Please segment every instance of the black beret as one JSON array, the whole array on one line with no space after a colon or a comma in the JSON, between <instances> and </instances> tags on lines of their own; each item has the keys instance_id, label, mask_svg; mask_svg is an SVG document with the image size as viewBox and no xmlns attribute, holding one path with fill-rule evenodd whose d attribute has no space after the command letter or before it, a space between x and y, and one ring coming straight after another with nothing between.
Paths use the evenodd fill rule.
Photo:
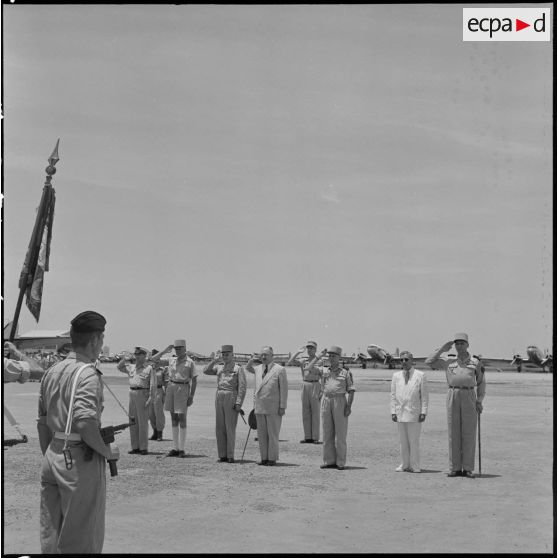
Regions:
<instances>
[{"instance_id":1,"label":"black beret","mask_svg":"<svg viewBox=\"0 0 558 558\"><path fill-rule=\"evenodd\" d=\"M106 320L101 314L93 311L84 311L76 316L71 322L72 329L76 332L82 333L99 331L103 332L105 328Z\"/></svg>"}]
</instances>

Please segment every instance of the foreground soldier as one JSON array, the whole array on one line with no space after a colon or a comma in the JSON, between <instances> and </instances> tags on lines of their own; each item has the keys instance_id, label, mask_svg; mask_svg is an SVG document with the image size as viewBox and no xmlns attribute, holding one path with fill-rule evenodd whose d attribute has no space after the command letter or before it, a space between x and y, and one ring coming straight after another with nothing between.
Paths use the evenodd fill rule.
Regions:
<instances>
[{"instance_id":1,"label":"foreground soldier","mask_svg":"<svg viewBox=\"0 0 558 558\"><path fill-rule=\"evenodd\" d=\"M246 393L246 378L243 368L234 362L233 345L223 345L215 358L204 368L203 373L209 375L217 375L217 389L215 399L216 423L216 436L219 461L223 462L234 463L234 456L236 429L238 418ZM215 366L222 356L223 365Z\"/></svg>"},{"instance_id":2,"label":"foreground soldier","mask_svg":"<svg viewBox=\"0 0 558 558\"><path fill-rule=\"evenodd\" d=\"M287 377L285 368L273 362L273 349L269 346L263 346L261 354L261 364L254 368L254 357L250 358L245 370L255 375L255 387L254 394L255 412L257 423L258 440L261 458L260 465L274 466L279 456L279 436L282 420L287 404L288 388Z\"/></svg>"},{"instance_id":3,"label":"foreground soldier","mask_svg":"<svg viewBox=\"0 0 558 558\"><path fill-rule=\"evenodd\" d=\"M100 433L101 416L103 405L103 386L100 372L93 366L103 345L106 320L102 315L92 311L86 311L72 319L70 334L73 350L66 359L56 364L45 373L40 388L38 411L38 431L41 450L44 455L41 476L40 537L42 553L68 553L72 554L91 553L101 553L104 541L106 492L105 459L119 459L118 448L106 446ZM93 450L91 459L86 459L87 446Z\"/></svg>"},{"instance_id":4,"label":"foreground soldier","mask_svg":"<svg viewBox=\"0 0 558 558\"><path fill-rule=\"evenodd\" d=\"M319 443L320 433L320 405L322 393L320 380L321 376L321 370L318 366L320 357L316 356L317 348L317 343L313 341L308 341L305 346L298 350L289 360L286 364L287 367L302 354L306 350L308 356L301 363L302 384L301 388L302 414L304 437L299 443Z\"/></svg>"},{"instance_id":5,"label":"foreground soldier","mask_svg":"<svg viewBox=\"0 0 558 558\"><path fill-rule=\"evenodd\" d=\"M168 365L168 374L169 382L167 388L165 400L165 410L169 411L171 416L174 449L168 452L167 456L184 458L186 455L184 450L185 446L187 418L187 408L192 405L197 383L197 374L194 361L188 357L185 340L179 339L160 352L152 356L151 360L155 363L160 363ZM162 359L163 355L174 349L176 356Z\"/></svg>"},{"instance_id":6,"label":"foreground soldier","mask_svg":"<svg viewBox=\"0 0 558 558\"><path fill-rule=\"evenodd\" d=\"M348 422L355 391L352 374L348 369L340 367L340 358L343 350L337 346L331 346L327 353L330 363L329 368L323 367L321 380L323 392L322 404L323 438L324 442L323 451L323 463L320 468L336 468L341 471L345 468L347 447L346 442ZM326 350L321 353L325 356Z\"/></svg>"},{"instance_id":7,"label":"foreground soldier","mask_svg":"<svg viewBox=\"0 0 558 558\"><path fill-rule=\"evenodd\" d=\"M416 473L421 473L419 448L421 424L425 420L428 410L428 396L427 381L425 373L414 368L413 361L413 355L408 351L402 351L400 355L402 370L393 373L391 385L391 401L390 405L392 420L398 423L398 428L400 440L401 464L396 468L397 472L406 471Z\"/></svg>"},{"instance_id":8,"label":"foreground soldier","mask_svg":"<svg viewBox=\"0 0 558 558\"><path fill-rule=\"evenodd\" d=\"M168 381L167 367L164 366L160 363L152 364L155 371L155 375L157 382L156 394L149 407L149 420L154 434L148 439L152 440L163 441L163 432L165 424L164 406L165 396L165 392ZM156 354L158 351L155 349L152 350L152 355Z\"/></svg>"},{"instance_id":9,"label":"foreground soldier","mask_svg":"<svg viewBox=\"0 0 558 558\"><path fill-rule=\"evenodd\" d=\"M17 349L16 345L6 340L3 347L3 382L15 382L24 383L30 379L38 380L42 378L44 370L36 360L29 357Z\"/></svg>"},{"instance_id":10,"label":"foreground soldier","mask_svg":"<svg viewBox=\"0 0 558 558\"><path fill-rule=\"evenodd\" d=\"M445 369L448 386L448 392L446 401L447 407L448 434L449 444L449 477L463 476L470 478L474 478L473 472L474 468L477 419L477 414L481 413L483 408L482 404L485 394L486 386L481 361L468 353L468 335L464 333L456 333L453 341L449 341L433 353L425 362L434 369ZM440 358L441 354L448 351L454 344L457 352L457 358L450 359Z\"/></svg>"},{"instance_id":11,"label":"foreground soldier","mask_svg":"<svg viewBox=\"0 0 558 558\"><path fill-rule=\"evenodd\" d=\"M134 418L134 424L130 428L131 450L127 453L146 455L148 454L148 448L149 406L156 396L156 382L155 373L152 367L147 363L148 349L142 347L136 346L134 351L134 355L136 360L135 364L126 364L125 359L121 359L117 365L117 369L121 372L126 373L129 377L129 415L130 419Z\"/></svg>"}]
</instances>

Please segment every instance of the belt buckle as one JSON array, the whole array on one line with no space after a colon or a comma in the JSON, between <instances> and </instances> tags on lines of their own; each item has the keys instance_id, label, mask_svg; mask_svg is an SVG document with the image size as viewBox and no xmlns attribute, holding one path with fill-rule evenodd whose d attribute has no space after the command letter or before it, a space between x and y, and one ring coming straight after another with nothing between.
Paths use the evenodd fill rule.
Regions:
<instances>
[{"instance_id":1,"label":"belt buckle","mask_svg":"<svg viewBox=\"0 0 558 558\"><path fill-rule=\"evenodd\" d=\"M73 466L72 456L71 453L70 448L66 448L62 450L64 451L63 452L66 470L71 470Z\"/></svg>"}]
</instances>

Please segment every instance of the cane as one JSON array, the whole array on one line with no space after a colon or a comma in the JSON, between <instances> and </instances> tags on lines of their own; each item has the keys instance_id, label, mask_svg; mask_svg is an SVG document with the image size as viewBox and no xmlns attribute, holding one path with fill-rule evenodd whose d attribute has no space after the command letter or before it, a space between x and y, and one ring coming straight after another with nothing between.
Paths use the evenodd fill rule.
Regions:
<instances>
[{"instance_id":1,"label":"cane","mask_svg":"<svg viewBox=\"0 0 558 558\"><path fill-rule=\"evenodd\" d=\"M479 411L478 416L478 451L479 471L479 478L482 474L481 459L481 414Z\"/></svg>"},{"instance_id":2,"label":"cane","mask_svg":"<svg viewBox=\"0 0 558 558\"><path fill-rule=\"evenodd\" d=\"M248 422L249 428L247 436L242 455L241 461L243 461L244 456L249 437L255 421L256 421L254 408L250 413L248 418Z\"/></svg>"}]
</instances>

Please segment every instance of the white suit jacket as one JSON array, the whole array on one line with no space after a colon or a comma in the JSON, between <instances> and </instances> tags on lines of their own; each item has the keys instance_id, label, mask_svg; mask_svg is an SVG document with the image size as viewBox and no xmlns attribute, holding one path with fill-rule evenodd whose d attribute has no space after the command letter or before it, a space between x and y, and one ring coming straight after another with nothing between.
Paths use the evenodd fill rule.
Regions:
<instances>
[{"instance_id":1,"label":"white suit jacket","mask_svg":"<svg viewBox=\"0 0 558 558\"><path fill-rule=\"evenodd\" d=\"M410 372L409 382L406 385L403 370L398 371L393 374L391 386L391 414L396 414L399 422L418 422L420 413L426 415L428 410L428 394L426 373L413 368Z\"/></svg>"},{"instance_id":2,"label":"white suit jacket","mask_svg":"<svg viewBox=\"0 0 558 558\"><path fill-rule=\"evenodd\" d=\"M275 363L271 363L268 367L268 371L264 379L262 378L264 364L256 366L254 370L255 376L255 391L254 395L255 409L255 414L278 414L280 408L287 408L287 403L288 387L286 371L285 368Z\"/></svg>"}]
</instances>

